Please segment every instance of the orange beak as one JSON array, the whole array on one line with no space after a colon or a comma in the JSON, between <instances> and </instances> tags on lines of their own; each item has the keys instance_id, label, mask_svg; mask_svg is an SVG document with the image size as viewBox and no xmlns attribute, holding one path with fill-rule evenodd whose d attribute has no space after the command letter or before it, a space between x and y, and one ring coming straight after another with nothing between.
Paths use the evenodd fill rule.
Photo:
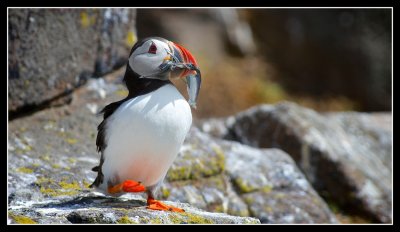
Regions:
<instances>
[{"instance_id":1,"label":"orange beak","mask_svg":"<svg viewBox=\"0 0 400 232\"><path fill-rule=\"evenodd\" d=\"M192 54L185 48L182 46L176 43L171 42L173 46L174 50L174 55L178 58L179 62L184 63L190 63L197 67L198 66L196 61ZM192 70L185 70L180 76L180 77L184 77L195 72Z\"/></svg>"}]
</instances>

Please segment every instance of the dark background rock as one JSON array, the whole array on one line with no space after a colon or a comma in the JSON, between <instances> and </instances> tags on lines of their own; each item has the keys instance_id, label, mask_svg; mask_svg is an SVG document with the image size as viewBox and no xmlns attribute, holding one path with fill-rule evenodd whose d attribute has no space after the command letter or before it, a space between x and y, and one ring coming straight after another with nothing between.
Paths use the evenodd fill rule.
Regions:
<instances>
[{"instance_id":1,"label":"dark background rock","mask_svg":"<svg viewBox=\"0 0 400 232\"><path fill-rule=\"evenodd\" d=\"M362 215L371 220L378 222L390 223L392 211L392 192L391 181L392 171L391 162L392 144L391 113L372 114L351 112L345 113L333 113L322 115L309 109L304 108L292 103L283 103L275 106L271 105L265 105L249 109L228 120L228 133L225 138L236 140L253 146L266 148L275 147L284 150L292 156L317 191L328 200L332 200L349 212Z\"/></svg>"},{"instance_id":2,"label":"dark background rock","mask_svg":"<svg viewBox=\"0 0 400 232\"><path fill-rule=\"evenodd\" d=\"M391 111L391 42L391 9L324 9L320 10L310 9L248 9L247 15L261 54L269 61L273 63L278 72L276 80L284 86L289 92L301 95L309 95L318 98L343 95L357 102L359 111Z\"/></svg>"},{"instance_id":3,"label":"dark background rock","mask_svg":"<svg viewBox=\"0 0 400 232\"><path fill-rule=\"evenodd\" d=\"M135 19L135 9L9 9L9 102L8 102L10 118L14 118L20 114L39 109L50 104L54 104L54 100L59 100L58 105L71 100L70 93L93 75L101 75L125 64L129 50L136 40Z\"/></svg>"}]
</instances>

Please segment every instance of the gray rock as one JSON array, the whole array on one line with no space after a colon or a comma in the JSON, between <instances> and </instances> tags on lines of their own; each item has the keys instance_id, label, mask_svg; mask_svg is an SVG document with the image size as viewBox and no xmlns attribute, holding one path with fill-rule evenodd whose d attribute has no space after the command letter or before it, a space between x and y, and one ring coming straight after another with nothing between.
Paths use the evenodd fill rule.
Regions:
<instances>
[{"instance_id":1,"label":"gray rock","mask_svg":"<svg viewBox=\"0 0 400 232\"><path fill-rule=\"evenodd\" d=\"M94 75L101 75L125 64L130 49L136 39L135 22L135 9L9 9L9 96L8 106L11 118L19 114L39 107L51 104L62 104L71 100L70 92L85 82L88 77Z\"/></svg>"},{"instance_id":2,"label":"gray rock","mask_svg":"<svg viewBox=\"0 0 400 232\"><path fill-rule=\"evenodd\" d=\"M345 113L332 113L324 115L319 114L312 110L301 107L292 103L282 103L277 105L264 105L255 107L241 113L225 122L228 126L228 134L224 137L257 147L276 147L284 150L292 156L309 180L319 193L325 197L330 198L346 209L369 218L374 221L385 222L391 222L392 210L391 206L392 200L391 196L392 192L391 181L392 171L391 166L392 140L391 113L380 113L372 114L351 112Z\"/></svg>"},{"instance_id":3,"label":"gray rock","mask_svg":"<svg viewBox=\"0 0 400 232\"><path fill-rule=\"evenodd\" d=\"M223 212L241 216L254 216L260 219L262 223L337 223L336 219L327 206L313 189L298 169L292 159L283 151L276 149L256 149L239 143L219 140L201 132L196 128L192 128L179 155L167 175L168 182L162 189L164 199L189 203L205 210ZM279 209L271 209L269 199L277 194L282 202ZM254 200L261 197L267 199L263 201Z\"/></svg>"},{"instance_id":4,"label":"gray rock","mask_svg":"<svg viewBox=\"0 0 400 232\"><path fill-rule=\"evenodd\" d=\"M100 108L108 103L122 98L126 92L118 82L118 77L110 78L106 76L105 81L92 80L78 91L74 92L71 104L56 108L50 108L26 117L9 121L9 172L8 181L9 223L35 222L40 223L114 223L121 222L144 223L254 223L259 221L247 217L258 217L264 223L335 223L336 219L299 171L293 161L285 152L275 149L257 149L234 142L220 140L201 132L196 128L192 128L178 157L169 171L165 183L160 190L160 199L166 200L187 210L187 214L177 215L166 212L155 212L144 209L145 202L142 194L131 195L126 194L119 198L101 195L87 186L95 179L95 173L90 170L100 161L95 146L96 128L102 117L96 117L88 105L96 105ZM105 92L101 95L94 86L100 86ZM278 205L271 209L270 204ZM208 213L202 210L218 213Z\"/></svg>"},{"instance_id":5,"label":"gray rock","mask_svg":"<svg viewBox=\"0 0 400 232\"><path fill-rule=\"evenodd\" d=\"M184 209L185 213L179 213L150 210L146 209L146 200L142 198L138 198L134 199L121 197L121 198L108 197L91 193L85 193L83 192L78 195L71 198L30 205L29 207L9 207L8 211L9 215L9 223L24 224L82 224L93 224L91 223L100 224L260 224L259 220L254 218L231 216L226 214L206 212L193 207L188 204L183 203L165 202Z\"/></svg>"}]
</instances>

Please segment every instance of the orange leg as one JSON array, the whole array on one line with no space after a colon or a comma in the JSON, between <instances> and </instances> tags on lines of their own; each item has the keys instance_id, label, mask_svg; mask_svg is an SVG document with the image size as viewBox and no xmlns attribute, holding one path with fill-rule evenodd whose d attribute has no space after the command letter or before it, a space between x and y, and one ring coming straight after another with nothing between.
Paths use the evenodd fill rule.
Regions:
<instances>
[{"instance_id":1,"label":"orange leg","mask_svg":"<svg viewBox=\"0 0 400 232\"><path fill-rule=\"evenodd\" d=\"M127 192L144 192L145 190L145 186L144 186L139 182L138 182L131 180L127 180L122 183L117 185L108 187L108 192L112 194L118 193L122 191Z\"/></svg>"},{"instance_id":2,"label":"orange leg","mask_svg":"<svg viewBox=\"0 0 400 232\"><path fill-rule=\"evenodd\" d=\"M161 202L161 201L156 200L151 197L148 197L147 202L147 207L148 209L157 210L169 211L176 212L184 212L186 211L180 208L174 207Z\"/></svg>"}]
</instances>

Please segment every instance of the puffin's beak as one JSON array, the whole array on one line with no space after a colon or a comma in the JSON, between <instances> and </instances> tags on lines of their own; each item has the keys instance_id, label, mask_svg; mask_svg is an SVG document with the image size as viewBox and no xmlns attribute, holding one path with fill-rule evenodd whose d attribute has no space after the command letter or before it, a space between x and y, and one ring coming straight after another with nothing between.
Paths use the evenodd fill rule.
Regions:
<instances>
[{"instance_id":1,"label":"puffin's beak","mask_svg":"<svg viewBox=\"0 0 400 232\"><path fill-rule=\"evenodd\" d=\"M184 70L179 76L181 78L185 77L186 79L187 88L189 96L189 105L196 109L196 101L199 93L201 82L201 74L196 61L192 54L188 50L182 46L176 43L171 42L172 46L174 50L174 55L178 62L186 64L187 67Z\"/></svg>"}]
</instances>

